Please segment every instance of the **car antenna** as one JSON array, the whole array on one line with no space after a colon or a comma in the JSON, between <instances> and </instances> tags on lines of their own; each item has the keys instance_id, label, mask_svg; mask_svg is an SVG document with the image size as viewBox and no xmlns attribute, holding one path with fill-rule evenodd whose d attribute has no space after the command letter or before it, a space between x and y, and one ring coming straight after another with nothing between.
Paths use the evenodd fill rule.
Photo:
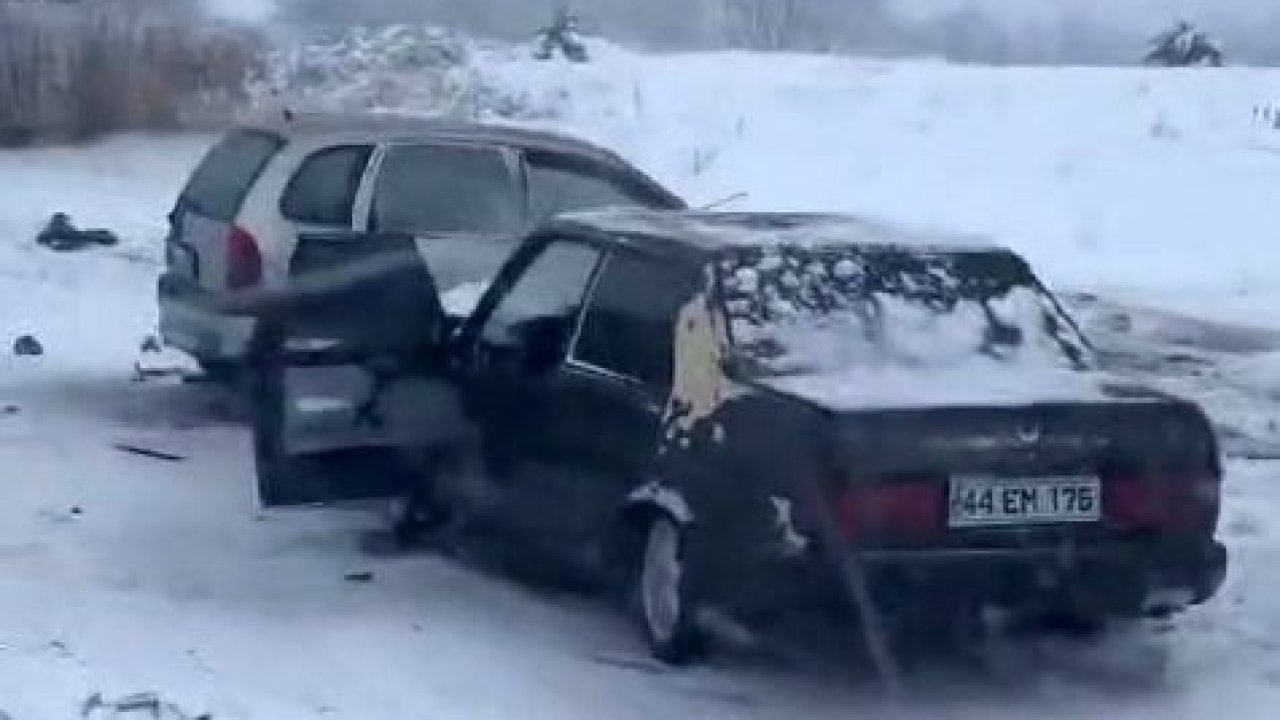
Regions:
<instances>
[{"instance_id":1,"label":"car antenna","mask_svg":"<svg viewBox=\"0 0 1280 720\"><path fill-rule=\"evenodd\" d=\"M749 193L740 191L698 207L697 209L701 211L713 211L721 209L725 206L749 197Z\"/></svg>"}]
</instances>

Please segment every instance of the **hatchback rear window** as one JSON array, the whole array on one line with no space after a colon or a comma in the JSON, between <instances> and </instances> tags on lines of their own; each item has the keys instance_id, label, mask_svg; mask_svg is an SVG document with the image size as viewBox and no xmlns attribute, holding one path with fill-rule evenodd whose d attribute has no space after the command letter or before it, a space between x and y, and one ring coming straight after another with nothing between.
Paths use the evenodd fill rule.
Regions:
<instances>
[{"instance_id":1,"label":"hatchback rear window","mask_svg":"<svg viewBox=\"0 0 1280 720\"><path fill-rule=\"evenodd\" d=\"M181 203L194 212L205 217L229 222L234 219L245 197L265 166L284 144L283 139L269 132L243 130L229 133L209 151L190 179L181 196Z\"/></svg>"}]
</instances>

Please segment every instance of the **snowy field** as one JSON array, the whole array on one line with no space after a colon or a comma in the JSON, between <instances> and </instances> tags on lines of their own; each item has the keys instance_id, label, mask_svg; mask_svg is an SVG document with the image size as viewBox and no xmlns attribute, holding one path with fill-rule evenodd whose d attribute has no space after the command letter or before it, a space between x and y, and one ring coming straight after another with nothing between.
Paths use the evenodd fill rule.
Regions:
<instances>
[{"instance_id":1,"label":"snowy field","mask_svg":"<svg viewBox=\"0 0 1280 720\"><path fill-rule=\"evenodd\" d=\"M153 293L164 213L207 138L128 136L85 147L0 153L0 339L35 332L46 346L42 358L0 357L0 460L7 492L0 510L0 709L16 720L76 718L86 697L153 691L190 713L236 720L369 719L929 718L1273 718L1280 699L1280 543L1278 463L1250 458L1271 455L1280 391L1280 266L1273 261L1269 200L1280 180L1279 136L1253 123L1252 109L1280 88L1280 75L1255 71L1001 70L738 55L645 58L608 51L599 65L569 68L488 56L485 70L497 82L522 86L567 127L614 146L698 203L745 191L738 208L858 210L989 234L1024 250L1058 289L1095 293L1100 299L1073 303L1112 364L1205 401L1232 448L1222 532L1234 555L1227 586L1216 600L1166 626L1138 626L1101 642L993 641L967 657L933 659L910 673L906 698L886 700L865 664L832 648L732 650L718 655L709 667L667 672L647 663L637 633L604 603L521 583L476 566L425 554L392 559L361 552L362 534L380 525L375 517L329 512L262 514L255 508L247 434L231 401L207 385L130 380L139 343L154 325ZM31 243L41 220L62 209L83 225L108 225L126 237L120 247L59 255ZM184 458L172 462L120 452L119 443L146 447Z\"/></svg>"}]
</instances>

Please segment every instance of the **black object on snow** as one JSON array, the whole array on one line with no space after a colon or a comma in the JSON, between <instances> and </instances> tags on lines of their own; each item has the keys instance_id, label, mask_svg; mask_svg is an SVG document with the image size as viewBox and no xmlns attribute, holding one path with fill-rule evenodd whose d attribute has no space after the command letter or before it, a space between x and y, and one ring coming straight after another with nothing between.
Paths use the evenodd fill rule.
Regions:
<instances>
[{"instance_id":1,"label":"black object on snow","mask_svg":"<svg viewBox=\"0 0 1280 720\"><path fill-rule=\"evenodd\" d=\"M81 704L81 717L90 720L125 717L150 718L157 720L213 720L210 714L191 715L173 703L163 700L158 694L151 692L143 692L130 695L114 700L105 700L101 693L95 693Z\"/></svg>"},{"instance_id":2,"label":"black object on snow","mask_svg":"<svg viewBox=\"0 0 1280 720\"><path fill-rule=\"evenodd\" d=\"M1199 31L1193 24L1181 19L1171 28L1153 38L1144 57L1145 64L1181 67L1204 65L1219 67L1223 65L1223 52L1216 42L1206 33Z\"/></svg>"},{"instance_id":3,"label":"black object on snow","mask_svg":"<svg viewBox=\"0 0 1280 720\"><path fill-rule=\"evenodd\" d=\"M13 353L18 356L38 356L43 355L44 351L43 347L39 341L32 335L21 335L13 342Z\"/></svg>"},{"instance_id":4,"label":"black object on snow","mask_svg":"<svg viewBox=\"0 0 1280 720\"><path fill-rule=\"evenodd\" d=\"M183 456L152 449L124 443L113 444L113 448L128 453L159 460L170 462L180 462L187 459Z\"/></svg>"},{"instance_id":5,"label":"black object on snow","mask_svg":"<svg viewBox=\"0 0 1280 720\"><path fill-rule=\"evenodd\" d=\"M536 60L551 60L558 50L567 59L573 62L587 62L589 58L584 44L579 33L577 17L569 10L561 9L552 24L540 30L537 36L538 47L535 49L534 56Z\"/></svg>"},{"instance_id":6,"label":"black object on snow","mask_svg":"<svg viewBox=\"0 0 1280 720\"><path fill-rule=\"evenodd\" d=\"M159 353L161 350L161 344L158 338L153 335L148 335L143 341L140 347L141 352L146 353Z\"/></svg>"},{"instance_id":7,"label":"black object on snow","mask_svg":"<svg viewBox=\"0 0 1280 720\"><path fill-rule=\"evenodd\" d=\"M79 250L91 245L110 246L118 244L118 237L110 230L98 228L92 229L79 229L75 227L69 215L62 212L56 212L37 236L36 240L38 244L60 252Z\"/></svg>"},{"instance_id":8,"label":"black object on snow","mask_svg":"<svg viewBox=\"0 0 1280 720\"><path fill-rule=\"evenodd\" d=\"M346 574L344 578L347 582L358 583L368 583L372 581L374 577L374 573L365 571L363 572L354 572Z\"/></svg>"}]
</instances>

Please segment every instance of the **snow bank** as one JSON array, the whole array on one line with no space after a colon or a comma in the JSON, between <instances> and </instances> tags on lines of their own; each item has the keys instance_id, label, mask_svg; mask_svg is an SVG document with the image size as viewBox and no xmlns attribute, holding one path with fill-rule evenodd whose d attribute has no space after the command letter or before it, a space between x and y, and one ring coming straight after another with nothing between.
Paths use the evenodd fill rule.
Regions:
<instances>
[{"instance_id":1,"label":"snow bank","mask_svg":"<svg viewBox=\"0 0 1280 720\"><path fill-rule=\"evenodd\" d=\"M987 236L1024 252L1051 282L1061 287L1164 297L1170 290L1233 313L1280 307L1280 266L1273 261L1270 201L1280 183L1280 132L1255 121L1254 108L1275 98L1280 71L1252 69L1194 70L966 67L925 62L892 63L819 56L731 53L649 56L598 45L591 64L539 63L516 51L491 52L480 58L483 81L523 100L533 114L554 118L540 124L576 132L622 151L697 204L744 192L749 195L732 209L852 211Z\"/></svg>"}]
</instances>

